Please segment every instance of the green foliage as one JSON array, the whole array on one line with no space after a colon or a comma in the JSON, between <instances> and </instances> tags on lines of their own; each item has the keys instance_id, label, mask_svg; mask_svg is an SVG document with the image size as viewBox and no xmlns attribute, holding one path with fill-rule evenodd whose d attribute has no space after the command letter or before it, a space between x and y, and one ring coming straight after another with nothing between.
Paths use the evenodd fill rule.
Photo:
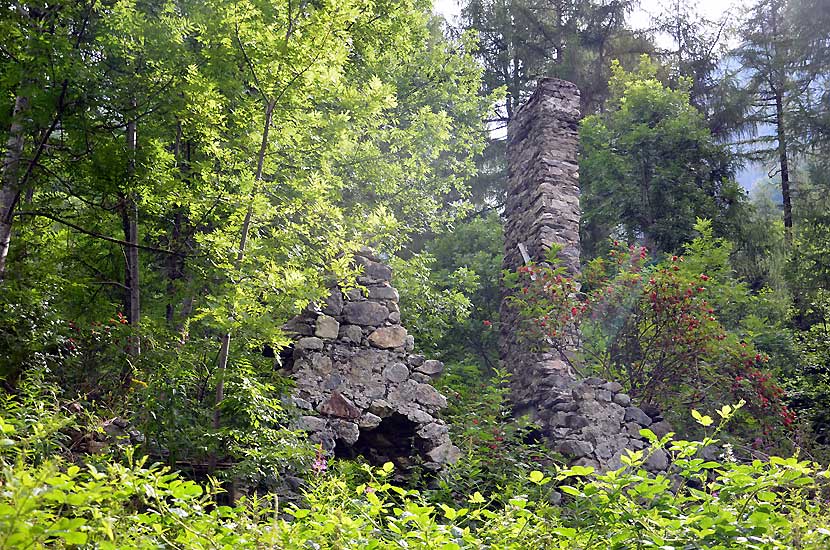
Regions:
<instances>
[{"instance_id":1,"label":"green foliage","mask_svg":"<svg viewBox=\"0 0 830 550\"><path fill-rule=\"evenodd\" d=\"M405 261L393 258L395 269L395 284L401 293L401 303L405 323L415 336L416 344L427 353L448 362L479 362L492 369L498 364L495 332L486 328L497 321L500 301L499 280L502 258L501 220L497 214L491 213L485 216L475 216L454 226L451 231L438 235L424 244L424 251Z\"/></svg>"},{"instance_id":2,"label":"green foliage","mask_svg":"<svg viewBox=\"0 0 830 550\"><path fill-rule=\"evenodd\" d=\"M652 447L626 455L622 469L601 474L588 467L553 467L523 471L520 481L530 492L510 496L476 489L450 502L435 502L417 491L391 484L392 464L373 469L365 465L353 481L330 471L317 474L300 504L285 505L277 499L253 497L234 507L212 504L219 490L214 484L203 486L127 453L124 464L112 461L101 464L76 465L55 459L34 465L17 455L26 430L4 416L0 424L5 450L0 461L0 543L3 547L26 548L212 548L365 548L468 549L573 548L592 549L649 547L678 548L742 548L818 550L827 546L829 535L825 494L829 472L808 461L778 457L739 464L727 454L720 460L704 460L699 453L714 443L723 425L742 404L715 411L722 419L713 430L712 416L692 412L709 433L700 441L658 439L647 429L642 433L652 441ZM641 467L651 453L670 453L676 466L675 480L648 473ZM549 503L554 496L562 501L556 508Z\"/></svg>"},{"instance_id":3,"label":"green foliage","mask_svg":"<svg viewBox=\"0 0 830 550\"><path fill-rule=\"evenodd\" d=\"M580 359L574 368L624 382L632 395L646 403L658 404L675 423L684 421L676 412L689 405L713 406L737 398L746 399L751 414L741 415L743 429L748 428L752 436L769 436L777 428L779 437L754 442L785 445L785 432L795 423L795 415L783 401L784 392L767 371L769 357L754 346L751 338L776 333L748 311L751 305L760 312L744 285L734 279L729 265L730 243L714 237L710 222L700 219L694 227L699 235L685 247L686 254L649 265L647 249L614 242L608 258L593 260L586 270L583 294L577 294L578 284L559 267L522 266L511 279L514 291L511 300L521 313L525 333L530 343L549 341L563 350L576 349Z\"/></svg>"},{"instance_id":4,"label":"green foliage","mask_svg":"<svg viewBox=\"0 0 830 550\"><path fill-rule=\"evenodd\" d=\"M431 499L447 503L463 500L469 495L477 492L490 495L491 501L506 505L512 497L531 494L540 498L546 495L538 491L536 486L527 480L525 474L528 470L546 467L554 462L551 453L540 440L537 428L526 417L514 418L509 399L509 375L500 369L490 373L478 366L452 363L442 377L442 393L450 398L445 414L451 428L452 441L462 450L463 457L457 464L448 466L439 476L438 488L430 493Z\"/></svg>"},{"instance_id":5,"label":"green foliage","mask_svg":"<svg viewBox=\"0 0 830 550\"><path fill-rule=\"evenodd\" d=\"M728 150L713 139L702 116L690 103L688 83L682 80L678 89L667 88L656 77L657 66L645 55L636 71L627 72L617 63L613 64L610 85L613 94L608 103L606 112L586 117L581 125L582 244L589 256L599 255L610 235L631 242L639 238L652 251L675 252L692 237L695 220L699 217L718 219L718 233L730 233L742 201L741 189L731 180L733 167Z\"/></svg>"},{"instance_id":6,"label":"green foliage","mask_svg":"<svg viewBox=\"0 0 830 550\"><path fill-rule=\"evenodd\" d=\"M404 312L406 324L416 336L416 341L420 349L431 354L439 350L442 339L458 325L462 323L469 317L472 306L469 296L479 283L476 273L462 267L443 277L434 271L435 258L428 253L419 253L406 260L393 257L391 265L395 273L395 284L401 295L401 306Z\"/></svg>"}]
</instances>

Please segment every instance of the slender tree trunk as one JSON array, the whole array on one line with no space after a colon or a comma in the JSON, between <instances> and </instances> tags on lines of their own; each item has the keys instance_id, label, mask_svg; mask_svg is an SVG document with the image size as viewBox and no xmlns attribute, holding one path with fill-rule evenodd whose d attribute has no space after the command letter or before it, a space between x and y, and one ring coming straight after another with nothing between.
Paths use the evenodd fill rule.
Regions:
<instances>
[{"instance_id":1,"label":"slender tree trunk","mask_svg":"<svg viewBox=\"0 0 830 550\"><path fill-rule=\"evenodd\" d=\"M253 202L259 191L259 187L262 180L263 169L272 117L275 106L275 100L269 99L266 104L264 125L260 147L258 154L254 188L251 195L246 213L240 233L240 242L236 259L236 267L240 266L243 260L253 215ZM221 420L220 405L224 397L224 379L228 362L231 339L231 334L228 330L222 337L218 362L217 380L213 421L213 426L216 430L221 427Z\"/></svg>"},{"instance_id":2,"label":"slender tree trunk","mask_svg":"<svg viewBox=\"0 0 830 550\"><path fill-rule=\"evenodd\" d=\"M792 241L792 229L793 225L790 182L787 143L787 133L785 115L783 104L783 95L780 90L776 90L775 96L776 106L776 122L779 160L781 179L781 186L783 206L783 214L786 240L789 245Z\"/></svg>"},{"instance_id":3,"label":"slender tree trunk","mask_svg":"<svg viewBox=\"0 0 830 550\"><path fill-rule=\"evenodd\" d=\"M28 111L29 101L27 97L18 94L16 98L6 148L6 152L2 169L2 190L0 190L0 281L4 279L8 253L10 245L14 212L15 207L19 199L21 192L19 185L19 168L24 148L24 127L23 122L24 114Z\"/></svg>"},{"instance_id":4,"label":"slender tree trunk","mask_svg":"<svg viewBox=\"0 0 830 550\"><path fill-rule=\"evenodd\" d=\"M125 303L126 314L133 331L132 338L129 347L129 353L134 356L140 355L141 349L139 334L140 312L140 293L138 239L138 210L136 196L131 189L125 193L123 201L122 218L126 240L129 244L126 248L125 275L125 281L127 296ZM134 119L127 122L126 135L126 143L129 156L128 165L128 185L134 185L135 165L135 157L137 149L137 124ZM133 98L131 105L133 112L138 103Z\"/></svg>"}]
</instances>

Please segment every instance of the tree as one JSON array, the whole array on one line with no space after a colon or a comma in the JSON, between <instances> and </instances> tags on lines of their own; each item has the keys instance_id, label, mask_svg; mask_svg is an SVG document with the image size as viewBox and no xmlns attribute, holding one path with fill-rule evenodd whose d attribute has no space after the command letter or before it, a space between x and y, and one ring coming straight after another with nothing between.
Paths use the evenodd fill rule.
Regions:
<instances>
[{"instance_id":1,"label":"tree","mask_svg":"<svg viewBox=\"0 0 830 550\"><path fill-rule=\"evenodd\" d=\"M752 129L762 133L752 139L750 158L767 159L774 156L778 167L783 205L783 219L788 243L792 238L793 214L792 210L791 165L793 156L802 150L798 131L793 126L793 113L799 97L811 87L812 76L807 65L807 58L800 49L788 4L785 0L760 0L750 8L740 29L741 43L735 53L747 80L745 88L749 103L744 123ZM763 126L771 126L774 130L772 135L763 135Z\"/></svg>"},{"instance_id":2,"label":"tree","mask_svg":"<svg viewBox=\"0 0 830 550\"><path fill-rule=\"evenodd\" d=\"M583 120L581 131L582 243L589 256L598 254L610 236L618 235L629 241L639 239L650 249L662 252L674 251L691 238L696 218L703 217L719 219L719 233L726 233L733 223L742 202L742 194L732 177L732 159L726 148L716 143L708 129L702 116L690 103L688 80L680 80L680 89L670 89L656 79L656 65L644 56L638 69L631 73L624 71L619 63L613 63L610 85L613 94L602 114L590 116Z\"/></svg>"}]
</instances>

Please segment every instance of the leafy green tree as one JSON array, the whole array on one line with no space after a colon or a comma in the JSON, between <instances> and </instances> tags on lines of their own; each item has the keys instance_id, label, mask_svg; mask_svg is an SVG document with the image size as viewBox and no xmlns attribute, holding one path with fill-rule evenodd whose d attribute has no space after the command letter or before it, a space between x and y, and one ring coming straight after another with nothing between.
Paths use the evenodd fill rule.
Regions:
<instances>
[{"instance_id":1,"label":"leafy green tree","mask_svg":"<svg viewBox=\"0 0 830 550\"><path fill-rule=\"evenodd\" d=\"M731 230L743 199L741 190L733 180L733 161L726 147L715 142L702 116L690 103L688 81L682 80L680 89L669 89L656 78L657 67L645 56L636 72L626 72L616 61L612 66L611 90L613 94L604 113L587 117L581 127L582 243L589 256L596 255L612 235L631 241L639 239L650 249L662 252L674 251L691 238L696 218L707 217L718 220L718 232L724 234Z\"/></svg>"}]
</instances>

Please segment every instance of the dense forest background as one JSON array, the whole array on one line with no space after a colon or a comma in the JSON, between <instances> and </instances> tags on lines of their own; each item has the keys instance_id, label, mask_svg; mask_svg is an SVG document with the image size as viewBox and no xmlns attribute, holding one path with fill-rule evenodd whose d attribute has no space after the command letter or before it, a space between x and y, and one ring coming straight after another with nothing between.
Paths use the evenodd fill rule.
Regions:
<instances>
[{"instance_id":1,"label":"dense forest background","mask_svg":"<svg viewBox=\"0 0 830 550\"><path fill-rule=\"evenodd\" d=\"M516 548L671 547L743 548L743 538L762 548L821 548L827 531L817 464L830 460L830 178L830 3L826 0L759 0L745 3L721 21L708 21L689 2L669 2L645 30L630 26L635 0L464 0L452 25L435 15L430 0L91 0L1 1L0 6L0 399L0 547L259 547L416 548ZM533 435L532 425L512 417L497 348L507 125L540 77L573 81L582 91L580 171L584 276L577 303L557 301L537 287L529 321L564 310L563 324L581 323L583 372L617 379L638 403L663 407L681 436L699 440L674 449L689 496L636 469L640 455L617 481L566 468ZM325 298L333 281L348 285L358 271L349 258L367 244L393 266L404 320L421 352L448 365L437 385L453 399L446 413L465 458L437 478L413 473L390 485L391 469L330 462L293 425L279 354L292 340L281 328L293 316ZM287 518L269 496L288 481L309 491ZM691 460L717 435L730 445L728 455ZM132 448L98 437L114 420L128 433ZM220 493L235 484L247 485L254 496L240 506ZM748 191L735 178L748 167L765 173ZM689 409L718 410L730 423L713 430L711 417ZM678 515L694 519L694 530L671 523ZM620 297L613 309L600 297L614 291ZM652 523L630 520L656 511ZM182 471L175 477L153 462ZM619 546L603 546L613 532Z\"/></svg>"}]
</instances>

